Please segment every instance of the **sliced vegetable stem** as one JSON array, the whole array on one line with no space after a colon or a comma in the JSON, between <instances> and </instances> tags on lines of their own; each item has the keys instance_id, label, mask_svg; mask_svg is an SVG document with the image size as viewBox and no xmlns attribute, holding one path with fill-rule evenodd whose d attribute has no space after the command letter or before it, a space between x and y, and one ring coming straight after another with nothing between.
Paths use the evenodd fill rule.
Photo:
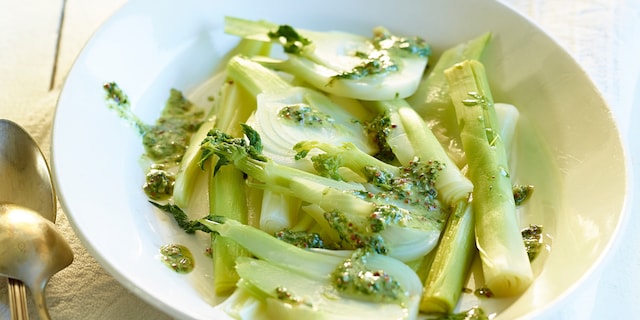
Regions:
<instances>
[{"instance_id":1,"label":"sliced vegetable stem","mask_svg":"<svg viewBox=\"0 0 640 320\"><path fill-rule=\"evenodd\" d=\"M252 112L246 108L239 108L237 113L233 107L234 112L226 112L219 109L224 108L229 104L222 101L216 100L206 116L204 121L201 125L197 132L193 134L177 173L175 183L173 195L174 203L185 210L191 206L192 197L194 193L194 186L199 175L200 170L198 163L200 152L200 143L206 136L207 132L214 127L221 125L226 126L238 123L238 117L246 119L247 116L241 112ZM222 59L220 65L225 66L231 57L240 54L244 56L265 55L270 51L271 44L250 39L241 39L239 43ZM222 115L226 117L222 119L217 118ZM217 74L217 76L224 76L224 74ZM225 95L219 96L224 99ZM229 82L224 85L228 86Z\"/></svg>"},{"instance_id":2,"label":"sliced vegetable stem","mask_svg":"<svg viewBox=\"0 0 640 320\"><path fill-rule=\"evenodd\" d=\"M249 211L244 173L233 167L225 166L215 170L216 163L215 158L210 161L208 171L209 175L209 205L210 213L227 217L245 224L249 222ZM239 276L236 270L236 261L239 257L248 255L247 251L232 240L212 234L211 238L214 267L214 287L217 294L226 294L235 289ZM219 121L217 127L222 128L234 136L242 136L242 130L240 123L245 121L254 110L254 105L247 93L243 88L232 82L228 82L223 85L219 99L220 109L218 113Z\"/></svg>"},{"instance_id":3,"label":"sliced vegetable stem","mask_svg":"<svg viewBox=\"0 0 640 320\"><path fill-rule=\"evenodd\" d=\"M435 110L450 110L451 100L449 93L449 85L444 75L444 71L457 63L467 60L479 60L484 52L491 38L491 33L485 33L466 42L460 43L450 48L443 52L436 62L433 68L421 82L416 93L407 99L408 101L423 118Z\"/></svg>"},{"instance_id":4,"label":"sliced vegetable stem","mask_svg":"<svg viewBox=\"0 0 640 320\"><path fill-rule=\"evenodd\" d=\"M261 93L266 92L272 93L275 92L279 92L286 89L291 88L291 84L290 84L279 76L276 72L261 65L260 64L242 56L232 57L227 65L227 72L230 78L242 84L247 91L254 97Z\"/></svg>"},{"instance_id":5,"label":"sliced vegetable stem","mask_svg":"<svg viewBox=\"0 0 640 320\"><path fill-rule=\"evenodd\" d=\"M502 140L488 80L484 66L476 60L467 60L446 70L445 74L450 85L452 102L455 108L460 130L460 136L467 159L469 177L474 184L473 199L473 207L475 219L476 242L482 262L483 272L487 287L497 296L511 296L521 293L531 284L533 277L531 268L520 232L512 190L512 185L505 147Z\"/></svg>"},{"instance_id":6,"label":"sliced vegetable stem","mask_svg":"<svg viewBox=\"0 0 640 320\"><path fill-rule=\"evenodd\" d=\"M421 311L428 313L449 313L453 312L461 294L464 284L467 279L471 263L476 251L474 233L474 218L471 206L467 200L463 200L453 207L446 226L437 248L425 281L423 294L420 307Z\"/></svg>"},{"instance_id":7,"label":"sliced vegetable stem","mask_svg":"<svg viewBox=\"0 0 640 320\"><path fill-rule=\"evenodd\" d=\"M216 190L210 194L211 214L220 214L245 224L247 223L247 208L244 188L245 184L242 172L233 167L226 166L219 169L214 176L210 177L210 190ZM239 277L235 269L236 263L236 259L241 256L248 256L246 250L232 240L227 238L219 237L212 233L212 249L214 265L214 287L217 294L225 294L231 292L235 287ZM209 170L213 173L213 167Z\"/></svg>"}]
</instances>

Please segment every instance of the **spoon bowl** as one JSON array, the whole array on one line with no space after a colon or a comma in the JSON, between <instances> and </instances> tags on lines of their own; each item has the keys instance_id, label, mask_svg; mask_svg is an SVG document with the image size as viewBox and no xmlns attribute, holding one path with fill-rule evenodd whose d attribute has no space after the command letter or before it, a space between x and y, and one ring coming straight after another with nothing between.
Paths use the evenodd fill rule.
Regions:
<instances>
[{"instance_id":1,"label":"spoon bowl","mask_svg":"<svg viewBox=\"0 0 640 320\"><path fill-rule=\"evenodd\" d=\"M0 202L7 202L17 204L32 209L50 221L55 222L56 212L56 197L48 165L38 145L24 129L14 122L0 118Z\"/></svg>"},{"instance_id":2,"label":"spoon bowl","mask_svg":"<svg viewBox=\"0 0 640 320\"><path fill-rule=\"evenodd\" d=\"M48 319L44 294L45 287L50 277L73 262L73 251L62 235L58 231L53 223L31 209L19 205L8 203L0 203L0 244L0 274L15 279L21 280L31 291L42 319Z\"/></svg>"}]
</instances>

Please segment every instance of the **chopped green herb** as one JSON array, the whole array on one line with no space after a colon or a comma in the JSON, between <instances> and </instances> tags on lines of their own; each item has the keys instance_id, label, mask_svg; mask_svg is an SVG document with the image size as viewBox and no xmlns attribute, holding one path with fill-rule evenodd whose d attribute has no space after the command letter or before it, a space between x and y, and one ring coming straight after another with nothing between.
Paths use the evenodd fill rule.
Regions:
<instances>
[{"instance_id":1,"label":"chopped green herb","mask_svg":"<svg viewBox=\"0 0 640 320\"><path fill-rule=\"evenodd\" d=\"M365 128L371 140L378 148L378 153L374 156L381 160L389 162L393 161L396 157L391 148L387 142L387 139L390 133L395 127L387 113L381 113L370 121L366 123Z\"/></svg>"},{"instance_id":2,"label":"chopped green herb","mask_svg":"<svg viewBox=\"0 0 640 320\"><path fill-rule=\"evenodd\" d=\"M157 200L164 200L168 199L172 195L175 182L175 175L161 167L152 167L149 171L146 176L146 181L143 187L144 191L150 199Z\"/></svg>"},{"instance_id":3,"label":"chopped green herb","mask_svg":"<svg viewBox=\"0 0 640 320\"><path fill-rule=\"evenodd\" d=\"M363 61L352 69L338 74L334 76L334 79L351 79L349 80L359 79L373 75L379 75L400 70L398 66L386 52L377 50L370 53L363 60Z\"/></svg>"},{"instance_id":4,"label":"chopped green herb","mask_svg":"<svg viewBox=\"0 0 640 320\"><path fill-rule=\"evenodd\" d=\"M401 55L413 55L421 57L429 57L431 54L431 47L425 40L419 37L408 38L404 37L399 37L392 34L384 28L379 27L374 29L374 37L372 42L375 48L379 50L388 50Z\"/></svg>"},{"instance_id":5,"label":"chopped green herb","mask_svg":"<svg viewBox=\"0 0 640 320\"><path fill-rule=\"evenodd\" d=\"M282 45L286 53L299 54L303 50L305 46L311 44L311 41L306 38L302 36L292 27L288 25L280 25L276 31L269 32L268 36L272 39L279 41Z\"/></svg>"},{"instance_id":6,"label":"chopped green herb","mask_svg":"<svg viewBox=\"0 0 640 320\"><path fill-rule=\"evenodd\" d=\"M308 127L321 127L331 125L336 121L329 115L320 111L313 109L307 105L296 104L286 106L281 109L278 114L280 118L290 122L291 124Z\"/></svg>"},{"instance_id":7,"label":"chopped green herb","mask_svg":"<svg viewBox=\"0 0 640 320\"><path fill-rule=\"evenodd\" d=\"M160 204L152 201L148 201L156 207L166 212L171 214L177 223L179 227L183 229L187 233L194 233L197 231L210 232L209 229L196 220L190 220L189 218L183 210L174 204Z\"/></svg>"},{"instance_id":8,"label":"chopped green herb","mask_svg":"<svg viewBox=\"0 0 640 320\"><path fill-rule=\"evenodd\" d=\"M534 186L530 185L514 185L513 187L513 191L514 199L516 206L518 206L522 205L525 201L529 199L532 194L534 190Z\"/></svg>"},{"instance_id":9,"label":"chopped green herb","mask_svg":"<svg viewBox=\"0 0 640 320\"><path fill-rule=\"evenodd\" d=\"M103 88L106 93L105 97L108 108L115 111L119 117L127 121L136 128L139 134L142 135L151 128L143 122L138 116L133 113L130 101L127 95L119 86L116 82L108 82L103 84Z\"/></svg>"},{"instance_id":10,"label":"chopped green herb","mask_svg":"<svg viewBox=\"0 0 640 320\"><path fill-rule=\"evenodd\" d=\"M543 232L543 227L539 225L530 225L530 226L522 230L522 235L525 246L526 251L530 261L532 261L537 257L541 250L543 245L543 237L542 230Z\"/></svg>"},{"instance_id":11,"label":"chopped green herb","mask_svg":"<svg viewBox=\"0 0 640 320\"><path fill-rule=\"evenodd\" d=\"M301 248L324 248L324 243L322 239L319 234L315 233L311 233L303 231L293 231L285 229L275 233L275 237L281 240L294 245Z\"/></svg>"},{"instance_id":12,"label":"chopped green herb","mask_svg":"<svg viewBox=\"0 0 640 320\"><path fill-rule=\"evenodd\" d=\"M341 239L347 247L360 248L364 248L373 252L381 254L387 254L389 250L385 243L384 239L380 236L379 232L374 232L371 228L371 224L376 224L380 223L380 220L374 219L370 220L366 219L359 223L354 223L353 218L350 218L342 212L336 210L324 213L324 217L327 221L332 229L336 231ZM379 224L376 228L380 229L382 228Z\"/></svg>"},{"instance_id":13,"label":"chopped green herb","mask_svg":"<svg viewBox=\"0 0 640 320\"><path fill-rule=\"evenodd\" d=\"M191 135L198 129L204 116L204 112L196 107L188 100L183 95L179 90L171 89L170 95L160 116L154 125L149 127L143 135L143 144L145 147L146 155L156 163L169 164L178 164L182 158L188 146Z\"/></svg>"},{"instance_id":14,"label":"chopped green herb","mask_svg":"<svg viewBox=\"0 0 640 320\"><path fill-rule=\"evenodd\" d=\"M160 248L160 252L163 262L168 266L175 271L179 273L188 273L193 270L195 261L192 254L188 248L182 245L174 244L165 245Z\"/></svg>"}]
</instances>

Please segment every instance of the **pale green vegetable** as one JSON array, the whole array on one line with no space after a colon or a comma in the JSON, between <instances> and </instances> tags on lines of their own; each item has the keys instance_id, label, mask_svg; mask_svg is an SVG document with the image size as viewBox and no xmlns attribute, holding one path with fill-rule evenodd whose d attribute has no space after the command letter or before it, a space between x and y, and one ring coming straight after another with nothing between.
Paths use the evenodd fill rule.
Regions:
<instances>
[{"instance_id":1,"label":"pale green vegetable","mask_svg":"<svg viewBox=\"0 0 640 320\"><path fill-rule=\"evenodd\" d=\"M254 21L231 17L225 17L225 32L245 38L281 44L287 56L286 60L267 59L262 61L271 67L288 72L309 83L317 89L341 96L365 100L382 100L407 97L415 92L421 79L431 51L429 46L420 38L405 38L392 35L388 30L379 27L375 29L371 38L345 32L329 31L324 32L299 29L286 25L279 25L265 21Z\"/></svg>"},{"instance_id":2,"label":"pale green vegetable","mask_svg":"<svg viewBox=\"0 0 640 320\"><path fill-rule=\"evenodd\" d=\"M196 182L202 170L198 167L198 163L200 156L200 143L206 136L209 130L214 127L217 117L214 115L209 114L198 130L191 137L191 141L181 161L176 175L173 192L173 202L181 208L187 208L191 207L191 203L192 197L195 193Z\"/></svg>"},{"instance_id":3,"label":"pale green vegetable","mask_svg":"<svg viewBox=\"0 0 640 320\"><path fill-rule=\"evenodd\" d=\"M340 168L347 168L369 183L372 178L371 175L377 173L386 175L390 177L400 176L400 168L382 161L365 152L352 143L347 142L340 145L336 145L320 141L310 141L302 141L296 144L292 149L296 152L295 159L300 159L305 157L315 149L323 151L323 154L317 154L311 157L315 169L318 174L338 180L349 180L344 177L345 174L340 172Z\"/></svg>"},{"instance_id":4,"label":"pale green vegetable","mask_svg":"<svg viewBox=\"0 0 640 320\"><path fill-rule=\"evenodd\" d=\"M464 283L467 279L471 263L476 254L474 226L475 227L474 213L472 211L472 205L463 207L459 206L451 214L435 252L425 280L424 290L420 308L427 313L451 313L457 305ZM507 148L507 156L510 152L510 146L514 135L519 113L517 109L512 105L500 103L496 103L495 106L500 134Z\"/></svg>"},{"instance_id":5,"label":"pale green vegetable","mask_svg":"<svg viewBox=\"0 0 640 320\"><path fill-rule=\"evenodd\" d=\"M262 152L277 163L310 171L310 163L302 161L294 161L293 146L300 141L310 139L319 140L334 143L351 142L368 151L373 152L374 148L369 142L364 130L354 116L320 92L307 88L293 86L274 71L241 56L236 56L231 59L227 67L227 72L231 78L249 91L256 99L256 111L246 122L259 133L264 142ZM291 197L270 189L264 191L260 221L261 228L273 232L294 226L297 215L297 206Z\"/></svg>"},{"instance_id":6,"label":"pale green vegetable","mask_svg":"<svg viewBox=\"0 0 640 320\"><path fill-rule=\"evenodd\" d=\"M467 279L470 262L475 255L474 226L473 214L470 207L464 208L457 207L450 216L442 237L434 256L434 260L427 275L421 306L421 310L425 312L452 312L458 301L463 283ZM432 119L429 124L434 134L447 149L450 158L460 167L466 164L466 159L460 149L458 137L458 127L455 110L451 102L449 91L449 85L444 74L445 70L455 64L467 59L480 59L492 34L486 33L465 43L461 43L445 51L440 57L434 67L421 83L416 93L406 99L424 119ZM502 136L510 140L505 143L510 148L510 143L518 116L518 112L513 106L498 104L496 108L500 117L500 125Z\"/></svg>"},{"instance_id":7,"label":"pale green vegetable","mask_svg":"<svg viewBox=\"0 0 640 320\"><path fill-rule=\"evenodd\" d=\"M249 211L244 177L242 172L232 167L222 167L217 170L213 169L218 166L219 159L212 158L207 167L208 178L209 214L220 214L243 223L248 223ZM248 93L231 80L222 85L218 99L218 122L215 127L226 131L235 136L242 136L242 130L239 123L246 121L255 108ZM217 294L225 294L233 291L239 278L235 268L237 257L249 255L243 248L233 241L225 238L219 238L212 234L212 252L214 264L214 287ZM206 139L206 135L200 142Z\"/></svg>"},{"instance_id":8,"label":"pale green vegetable","mask_svg":"<svg viewBox=\"0 0 640 320\"><path fill-rule=\"evenodd\" d=\"M413 95L406 99L416 110L420 114L426 118L432 118L428 115L434 114L439 111L444 112L451 109L451 99L449 93L449 85L443 71L460 62L472 59L479 60L484 52L491 38L491 33L485 33L466 42L460 43L444 51L440 56L433 67L428 73L426 77L422 80L418 89Z\"/></svg>"},{"instance_id":9,"label":"pale green vegetable","mask_svg":"<svg viewBox=\"0 0 640 320\"><path fill-rule=\"evenodd\" d=\"M415 93L406 100L427 123L435 135L447 151L449 156L461 169L464 165L464 158L459 141L457 120L449 93L449 85L444 75L444 70L463 60L470 59L480 60L491 38L491 33L485 33L468 41L460 43L444 51L423 79Z\"/></svg>"},{"instance_id":10,"label":"pale green vegetable","mask_svg":"<svg viewBox=\"0 0 640 320\"><path fill-rule=\"evenodd\" d=\"M200 145L212 128L219 128L234 135L242 135L239 123L246 121L255 108L255 104L252 97L241 87L231 81L225 81L214 98L214 102L207 119L193 137L181 164L177 174L173 197L175 204L181 208L189 208L194 186L198 176L198 166L201 156L201 150ZM208 204L210 213L224 212L229 218L248 223L249 213L248 202L245 196L245 184L242 172L230 167L219 171L217 175L212 174L217 159L212 159L206 169L201 163L200 166L209 174L208 181ZM232 292L239 278L235 270L235 259L246 254L245 250L228 239L218 239L212 237L212 250L214 265L214 284L217 294ZM231 52L247 55L261 54L268 52L270 45L265 43L247 39L243 39ZM225 72L218 75L225 76Z\"/></svg>"},{"instance_id":11,"label":"pale green vegetable","mask_svg":"<svg viewBox=\"0 0 640 320\"><path fill-rule=\"evenodd\" d=\"M467 278L471 262L476 253L473 212L471 207L459 197L458 204L453 208L438 246L433 255L425 281L424 290L421 305L421 310L428 313L452 313L462 292L462 286ZM466 161L458 143L458 127L454 109L449 92L449 85L444 74L445 70L455 64L466 59L480 59L492 34L488 33L464 43L461 43L445 51L439 58L433 68L423 80L415 94L406 100L423 119L429 119L427 123L431 129L433 134L445 148L451 162L461 168Z\"/></svg>"},{"instance_id":12,"label":"pale green vegetable","mask_svg":"<svg viewBox=\"0 0 640 320\"><path fill-rule=\"evenodd\" d=\"M451 159L425 122L406 101L397 99L390 101L379 101L368 103L371 107L377 109L387 117L391 126L386 136L386 141L393 153L402 164L407 163L415 157L424 161L435 161L443 163L443 168L435 182L435 187L440 197L450 210L447 224L434 256L429 268L425 282L421 310L428 312L450 312L457 301L462 288L460 284L464 281L467 270L472 257L473 249L469 239L473 239L473 234L470 225L471 215L467 210L469 196L473 190L474 186Z\"/></svg>"},{"instance_id":13,"label":"pale green vegetable","mask_svg":"<svg viewBox=\"0 0 640 320\"><path fill-rule=\"evenodd\" d=\"M360 149L367 153L374 153L376 148L369 140L363 127L353 116L344 110L322 93L311 89L300 87L293 87L277 93L262 93L257 96L257 112L246 122L259 133L263 139L264 148L263 152L276 162L303 169L308 169L308 162L294 160L295 153L293 148L298 142L308 140L322 141L334 144L353 143Z\"/></svg>"},{"instance_id":14,"label":"pale green vegetable","mask_svg":"<svg viewBox=\"0 0 640 320\"><path fill-rule=\"evenodd\" d=\"M432 261L424 283L424 289L420 306L421 311L428 313L450 313L454 311L466 281L472 260L475 255L474 216L471 205L467 206L458 206L450 215Z\"/></svg>"},{"instance_id":15,"label":"pale green vegetable","mask_svg":"<svg viewBox=\"0 0 640 320\"><path fill-rule=\"evenodd\" d=\"M445 220L446 210L440 209L440 203L437 199L437 192L433 185L441 173L442 167L438 162L432 162L422 163L416 160L410 162L407 166L397 167L381 161L359 150L354 145L346 143L341 146L336 146L315 141L300 142L295 148L299 152L298 157L304 156L315 148L325 152L311 157L318 174L340 180L348 180L339 169L346 168L358 175L367 189L366 199L380 206L390 205L411 212L411 219L420 220L430 216ZM411 228L398 228L392 224L383 233L385 240L390 243L403 243L409 240L398 240L403 238L410 239L412 234L425 227L418 224ZM407 254L412 251L408 242L401 251L397 248L391 254L403 261L408 261L421 258L425 255ZM413 243L416 249L422 247L417 236ZM430 246L435 238L425 237L421 241L429 241ZM439 220L435 225L442 225Z\"/></svg>"},{"instance_id":16,"label":"pale green vegetable","mask_svg":"<svg viewBox=\"0 0 640 320\"><path fill-rule=\"evenodd\" d=\"M265 316L266 312L266 307L264 303L256 298L249 290L242 287L239 287L231 293L227 298L215 307L234 319L256 319L254 320L269 319Z\"/></svg>"},{"instance_id":17,"label":"pale green vegetable","mask_svg":"<svg viewBox=\"0 0 640 320\"><path fill-rule=\"evenodd\" d=\"M257 103L257 96L261 94L275 94L292 88L292 85L273 71L263 67L256 63L241 55L236 55L231 58L227 64L226 70L230 78L245 88L254 99L254 104ZM271 190L264 190L261 199L261 204L259 222L259 227L273 231L281 228L290 227L294 224L295 216L295 210L289 210L283 211L278 208L280 204L287 202L287 197Z\"/></svg>"},{"instance_id":18,"label":"pale green vegetable","mask_svg":"<svg viewBox=\"0 0 640 320\"><path fill-rule=\"evenodd\" d=\"M250 295L254 299L265 304L260 307L253 305L252 308L260 308L266 312L270 318L287 319L352 319L355 314L360 317L394 319L414 319L417 315L417 305L422 288L416 274L402 262L389 257L359 250L352 251L305 250L279 240L258 229L225 218L213 216L199 221L218 235L232 239L254 254L257 259L249 258L239 259L237 269L242 278L238 285L245 297L235 297L243 304L254 304L244 295Z\"/></svg>"},{"instance_id":19,"label":"pale green vegetable","mask_svg":"<svg viewBox=\"0 0 640 320\"><path fill-rule=\"evenodd\" d=\"M215 176L210 177L209 188L212 191L209 196L210 202L210 212L213 214L224 214L229 218L238 220L246 224L248 220L247 210L247 204L245 196L245 184L242 172L232 167L224 167L219 170ZM236 262L239 257L249 255L244 249L232 240L222 237L218 237L212 234L212 251L214 266L214 274L213 279L215 292L218 294L228 294L234 290L239 277L236 271Z\"/></svg>"},{"instance_id":20,"label":"pale green vegetable","mask_svg":"<svg viewBox=\"0 0 640 320\"><path fill-rule=\"evenodd\" d=\"M230 163L257 181L250 186L262 188L298 198L306 202L319 205L325 212L325 218L340 235L345 244L355 248L367 248L406 261L413 260L424 255L433 249L443 227L445 217L437 202L419 203L413 207L402 198L393 197L391 192L384 190L378 193L365 190L361 184L335 180L286 166L278 164L261 154L261 143L258 134L249 127L245 126L246 139L234 139L219 131L211 132L203 147L207 150L206 155L215 154L224 160L218 163ZM428 166L422 167L416 162L409 173L418 175L423 179L428 179L430 172L438 169ZM408 178L402 182L407 186L412 183L419 183L428 187L429 181Z\"/></svg>"},{"instance_id":21,"label":"pale green vegetable","mask_svg":"<svg viewBox=\"0 0 640 320\"><path fill-rule=\"evenodd\" d=\"M294 227L296 222L298 219L301 202L298 198L280 193L281 192L273 192L269 190L263 190L261 212L259 222L260 229L272 234L284 229L290 229Z\"/></svg>"},{"instance_id":22,"label":"pale green vegetable","mask_svg":"<svg viewBox=\"0 0 640 320\"><path fill-rule=\"evenodd\" d=\"M511 159L510 164L510 169L513 173L516 171L514 158L511 157L514 148L513 141L515 140L516 130L520 117L520 113L514 105L503 103L494 103L494 108L496 112L496 120L500 129L500 135L508 158Z\"/></svg>"},{"instance_id":23,"label":"pale green vegetable","mask_svg":"<svg viewBox=\"0 0 640 320\"><path fill-rule=\"evenodd\" d=\"M200 127L197 132L192 135L189 145L186 150L176 174L173 195L173 199L175 204L184 209L192 207L192 198L195 193L194 188L198 179L201 170L198 166L198 162L200 158L200 143L204 138L209 130L215 127L218 114L224 108L228 108L229 105L216 99ZM222 60L220 65L225 66L231 57L238 54L246 56L263 55L269 52L271 47L270 43L248 39L242 39ZM221 119L219 123L226 125L232 121L237 121L236 112L222 112L228 115L226 119ZM218 72L212 82L218 82L219 78L227 76L224 72ZM219 96L216 98L225 98ZM233 108L230 110L237 110Z\"/></svg>"},{"instance_id":24,"label":"pale green vegetable","mask_svg":"<svg viewBox=\"0 0 640 320\"><path fill-rule=\"evenodd\" d=\"M435 182L435 186L443 202L451 206L457 205L461 200L464 204L469 194L473 189L473 184L464 176L456 165L448 156L445 150L422 119L405 100L397 99L384 101L374 101L367 104L389 118L390 127L386 136L387 143L402 165L406 165L416 157L422 161L434 161L442 163L444 167L438 178Z\"/></svg>"},{"instance_id":25,"label":"pale green vegetable","mask_svg":"<svg viewBox=\"0 0 640 320\"><path fill-rule=\"evenodd\" d=\"M533 274L520 232L512 190L511 173L504 143L500 135L497 118L489 85L483 65L475 60L467 60L446 70L445 74L450 86L451 96L459 123L461 139L468 163L468 173L474 184L473 199L472 203L475 217L476 242L482 263L484 277L487 287L497 296L514 296L527 289L533 280Z\"/></svg>"}]
</instances>

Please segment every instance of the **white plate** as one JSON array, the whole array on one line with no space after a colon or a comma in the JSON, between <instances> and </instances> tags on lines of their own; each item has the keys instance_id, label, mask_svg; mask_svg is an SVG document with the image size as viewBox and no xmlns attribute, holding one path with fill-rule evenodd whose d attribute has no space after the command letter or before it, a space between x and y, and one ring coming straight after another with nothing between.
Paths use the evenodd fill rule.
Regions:
<instances>
[{"instance_id":1,"label":"white plate","mask_svg":"<svg viewBox=\"0 0 640 320\"><path fill-rule=\"evenodd\" d=\"M77 235L99 263L130 290L171 315L183 319L203 319L221 315L211 307L210 262L197 252L203 248L202 239L186 236L167 217L152 208L141 190L144 174L137 161L143 149L136 132L106 107L102 83L115 80L129 95L135 112L148 122L155 121L171 87L190 92L211 75L217 62L237 40L222 33L222 17L226 15L268 20L313 29L339 29L368 34L373 26L383 25L400 34L415 34L424 37L433 46L434 56L451 46L490 30L494 37L483 59L488 70L495 101L515 103L536 133L520 140L529 144L517 152L537 157L519 157L518 170L521 180L537 185L536 197L524 220L544 224L552 237L552 248L533 286L522 296L512 301L495 300L485 306L505 319L551 311L587 277L609 249L623 217L628 190L627 163L618 131L606 104L585 74L566 52L532 23L501 4L490 0L445 0L417 2L411 0L379 1L341 1L335 0L292 2L282 0L245 2L235 1L149 1L129 1L96 33L78 58L68 77L60 97L54 123L52 149L52 170L61 202ZM166 243L182 243L192 248L198 258L196 271L186 276L174 273L158 260L158 248Z\"/></svg>"}]
</instances>

